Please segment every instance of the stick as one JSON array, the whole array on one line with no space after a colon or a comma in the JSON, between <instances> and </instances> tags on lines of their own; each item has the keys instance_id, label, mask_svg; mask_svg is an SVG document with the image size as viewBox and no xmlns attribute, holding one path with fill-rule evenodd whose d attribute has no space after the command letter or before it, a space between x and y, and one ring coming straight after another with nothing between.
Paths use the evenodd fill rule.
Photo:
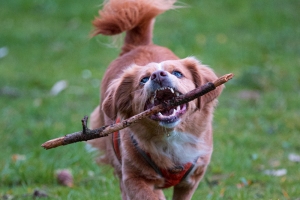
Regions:
<instances>
[{"instance_id":1,"label":"stick","mask_svg":"<svg viewBox=\"0 0 300 200\"><path fill-rule=\"evenodd\" d=\"M213 90L217 87L223 84L232 79L234 75L231 73L223 76L219 78L213 83L209 82L185 94L178 96L173 99L166 101L163 103L153 107L127 119L115 124L107 125L97 129L92 130L87 128L87 122L88 118L86 115L82 120L82 126L83 130L81 131L65 135L65 136L53 139L48 141L41 145L44 148L48 150L49 149L64 145L66 145L77 142L91 140L97 138L108 136L111 133L121 130L142 119L145 118L169 108L177 106L186 103L203 95Z\"/></svg>"}]
</instances>

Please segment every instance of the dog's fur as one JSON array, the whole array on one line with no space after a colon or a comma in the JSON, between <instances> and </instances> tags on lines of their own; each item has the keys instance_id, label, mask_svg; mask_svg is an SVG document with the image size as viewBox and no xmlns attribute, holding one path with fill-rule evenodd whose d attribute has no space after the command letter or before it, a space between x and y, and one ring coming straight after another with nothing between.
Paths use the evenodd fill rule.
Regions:
<instances>
[{"instance_id":1,"label":"dog's fur","mask_svg":"<svg viewBox=\"0 0 300 200\"><path fill-rule=\"evenodd\" d=\"M103 78L101 88L101 102L91 115L91 128L94 129L115 122L116 118L124 119L137 114L148 108L149 100L156 90L165 87L170 87L180 93L185 93L209 81L213 81L218 78L211 69L203 65L199 61L192 57L180 59L167 48L152 44L152 33L155 17L165 11L174 7L175 0L110 0L105 3L103 8L99 13L100 17L95 19L93 23L95 27L94 34L113 35L126 32L124 43L119 57L110 64ZM103 153L99 161L112 165L119 179L123 199L165 199L162 190L165 180L151 168L135 148L130 138L132 134L140 148L148 154L156 165L162 169L171 169L176 166L185 164L189 162L194 162L195 166L189 175L178 184L174 186L173 199L190 199L204 174L211 157L212 149L212 121L214 108L218 97L222 90L222 86L217 89L181 107L180 114L176 113L176 119L172 121L161 120L157 115L142 120L126 129L120 130L120 140L121 162L117 159L112 143L112 137L107 137L90 141L93 146L99 148Z\"/></svg>"}]
</instances>

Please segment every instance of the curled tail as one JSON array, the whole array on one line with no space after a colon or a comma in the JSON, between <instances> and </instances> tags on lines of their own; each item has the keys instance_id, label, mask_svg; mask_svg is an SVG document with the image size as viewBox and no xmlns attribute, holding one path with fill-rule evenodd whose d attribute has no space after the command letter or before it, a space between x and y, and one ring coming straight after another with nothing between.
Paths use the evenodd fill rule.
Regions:
<instances>
[{"instance_id":1,"label":"curled tail","mask_svg":"<svg viewBox=\"0 0 300 200\"><path fill-rule=\"evenodd\" d=\"M123 53L136 46L151 44L152 42L152 35L154 20L155 17L160 14L167 10L174 8L174 4L177 0L110 0L105 3L103 9L99 11L99 16L93 22L95 29L93 33L93 36L100 34L105 35L115 35L126 31L126 34L123 49Z\"/></svg>"}]
</instances>

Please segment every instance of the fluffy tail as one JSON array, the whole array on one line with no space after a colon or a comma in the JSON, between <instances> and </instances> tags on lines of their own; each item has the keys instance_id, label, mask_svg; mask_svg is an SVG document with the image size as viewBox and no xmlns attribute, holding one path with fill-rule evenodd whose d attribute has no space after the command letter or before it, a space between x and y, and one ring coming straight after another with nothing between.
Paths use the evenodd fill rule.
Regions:
<instances>
[{"instance_id":1,"label":"fluffy tail","mask_svg":"<svg viewBox=\"0 0 300 200\"><path fill-rule=\"evenodd\" d=\"M105 2L103 9L99 11L99 16L93 22L95 29L93 33L93 36L100 34L105 35L115 35L126 31L125 41L124 42L123 51L130 50L133 46L152 44L152 34L154 22L154 18L165 11L176 7L173 5L177 0L110 0Z\"/></svg>"}]
</instances>

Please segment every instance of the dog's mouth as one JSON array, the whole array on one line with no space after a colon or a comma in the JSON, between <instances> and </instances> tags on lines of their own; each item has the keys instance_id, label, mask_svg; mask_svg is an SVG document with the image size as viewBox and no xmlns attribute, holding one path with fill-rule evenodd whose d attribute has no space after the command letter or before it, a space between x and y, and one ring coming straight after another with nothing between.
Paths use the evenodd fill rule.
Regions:
<instances>
[{"instance_id":1,"label":"dog's mouth","mask_svg":"<svg viewBox=\"0 0 300 200\"><path fill-rule=\"evenodd\" d=\"M187 110L188 104L183 104L169 109L167 109L162 111L158 113L151 116L150 115L150 119L161 122L163 126L171 126L171 124L175 125L176 122L179 122L180 118ZM145 106L145 110L152 108L152 107L160 104L168 100L170 100L182 94L183 93L181 93L175 89L170 87L164 87L155 91L151 96L146 102Z\"/></svg>"}]
</instances>

